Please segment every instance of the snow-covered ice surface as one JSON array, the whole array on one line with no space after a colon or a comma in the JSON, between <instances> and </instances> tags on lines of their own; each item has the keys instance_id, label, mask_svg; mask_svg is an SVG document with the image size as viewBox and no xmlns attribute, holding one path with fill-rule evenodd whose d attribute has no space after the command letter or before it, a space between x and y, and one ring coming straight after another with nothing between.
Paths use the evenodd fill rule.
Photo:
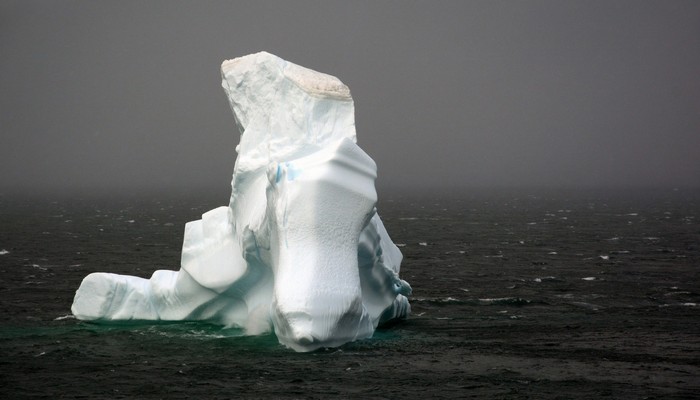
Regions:
<instances>
[{"instance_id":1,"label":"snow-covered ice surface","mask_svg":"<svg viewBox=\"0 0 700 400\"><path fill-rule=\"evenodd\" d=\"M407 297L411 292L410 284L398 278L402 254L390 238L376 211L376 164L356 143L353 101L348 88L339 79L288 62L268 53L262 52L222 62L222 83L241 134L233 177L230 204L207 212L197 221L186 223L180 271L158 270L149 279L106 273L92 273L84 279L74 298L72 312L78 319L96 321L205 321L232 327L241 327L251 336L273 330L281 343L297 351L309 351L322 347L338 346L351 341L371 337L378 324L406 316L411 312Z\"/></svg>"}]
</instances>

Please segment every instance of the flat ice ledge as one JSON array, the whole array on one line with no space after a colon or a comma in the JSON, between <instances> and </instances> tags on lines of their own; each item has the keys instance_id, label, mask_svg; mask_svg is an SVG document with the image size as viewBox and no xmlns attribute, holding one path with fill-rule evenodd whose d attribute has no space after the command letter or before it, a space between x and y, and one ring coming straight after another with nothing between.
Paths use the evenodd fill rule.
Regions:
<instances>
[{"instance_id":1,"label":"flat ice ledge","mask_svg":"<svg viewBox=\"0 0 700 400\"><path fill-rule=\"evenodd\" d=\"M371 337L378 324L394 319L404 318L411 312L407 297L411 292L410 284L398 278L402 254L391 240L376 211L376 164L355 142L354 105L348 88L339 79L288 62L268 53L260 53L225 61L222 65L222 83L241 134L233 177L230 205L204 213L201 220L186 223L180 271L157 270L150 279L104 273L89 274L76 292L72 312L80 320L108 322L119 321L204 321L243 328L250 335L274 331L282 344L297 351L336 346L355 340Z\"/></svg>"}]
</instances>

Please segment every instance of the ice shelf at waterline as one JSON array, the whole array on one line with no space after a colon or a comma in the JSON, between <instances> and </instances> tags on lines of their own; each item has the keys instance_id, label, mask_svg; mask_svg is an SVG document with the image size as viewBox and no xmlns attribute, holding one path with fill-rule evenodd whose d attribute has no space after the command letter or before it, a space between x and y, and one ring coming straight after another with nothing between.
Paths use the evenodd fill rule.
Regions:
<instances>
[{"instance_id":1,"label":"ice shelf at waterline","mask_svg":"<svg viewBox=\"0 0 700 400\"><path fill-rule=\"evenodd\" d=\"M296 65L266 52L262 52L222 62L222 84L241 134L233 176L230 203L203 214L202 219L185 224L180 271L157 270L150 279L107 273L93 273L84 278L75 296L71 311L78 319L103 322L120 321L205 321L229 327L239 327L252 336L273 330L281 343L297 351L309 351L322 347L331 347L371 336L378 324L406 316L411 312L407 297L411 292L410 284L398 278L402 254L391 240L376 211L376 164L356 143L353 101L348 88L337 78Z\"/></svg>"}]
</instances>

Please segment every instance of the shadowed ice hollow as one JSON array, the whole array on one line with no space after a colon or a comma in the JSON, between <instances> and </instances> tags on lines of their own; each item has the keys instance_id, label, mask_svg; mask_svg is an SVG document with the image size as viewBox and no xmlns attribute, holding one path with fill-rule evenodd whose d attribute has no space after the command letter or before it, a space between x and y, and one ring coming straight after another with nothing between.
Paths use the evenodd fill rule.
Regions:
<instances>
[{"instance_id":1,"label":"shadowed ice hollow","mask_svg":"<svg viewBox=\"0 0 700 400\"><path fill-rule=\"evenodd\" d=\"M180 271L158 270L148 279L108 273L94 273L85 277L75 296L72 311L78 319L93 321L205 321L229 327L241 327L251 336L273 330L281 343L297 351L309 351L371 337L379 323L405 317L411 312L407 297L411 292L410 284L398 278L402 254L390 238L376 210L376 164L356 143L353 101L348 88L337 78L293 64L266 52L224 61L221 67L223 86L241 134L233 177L230 204L204 213L201 220L186 223Z\"/></svg>"}]
</instances>

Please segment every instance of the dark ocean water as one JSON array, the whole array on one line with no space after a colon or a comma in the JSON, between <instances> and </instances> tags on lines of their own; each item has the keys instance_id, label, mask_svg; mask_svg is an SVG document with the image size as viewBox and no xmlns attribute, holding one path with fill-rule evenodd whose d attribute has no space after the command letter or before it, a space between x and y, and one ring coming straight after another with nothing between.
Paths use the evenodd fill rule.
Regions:
<instances>
[{"instance_id":1,"label":"dark ocean water","mask_svg":"<svg viewBox=\"0 0 700 400\"><path fill-rule=\"evenodd\" d=\"M72 298L83 277L91 272L104 271L148 277L156 269L178 269L184 223L227 201L173 195L116 198L105 197L47 199L0 196L0 398L401 398L484 398L583 399L700 398L700 193L684 190L612 191L481 191L465 195L431 195L382 198L378 208L392 237L405 255L401 276L414 286L411 319L379 330L372 339L301 355L281 347L274 336L246 337L239 332L199 323L156 325L107 326L78 322L69 315Z\"/></svg>"}]
</instances>

